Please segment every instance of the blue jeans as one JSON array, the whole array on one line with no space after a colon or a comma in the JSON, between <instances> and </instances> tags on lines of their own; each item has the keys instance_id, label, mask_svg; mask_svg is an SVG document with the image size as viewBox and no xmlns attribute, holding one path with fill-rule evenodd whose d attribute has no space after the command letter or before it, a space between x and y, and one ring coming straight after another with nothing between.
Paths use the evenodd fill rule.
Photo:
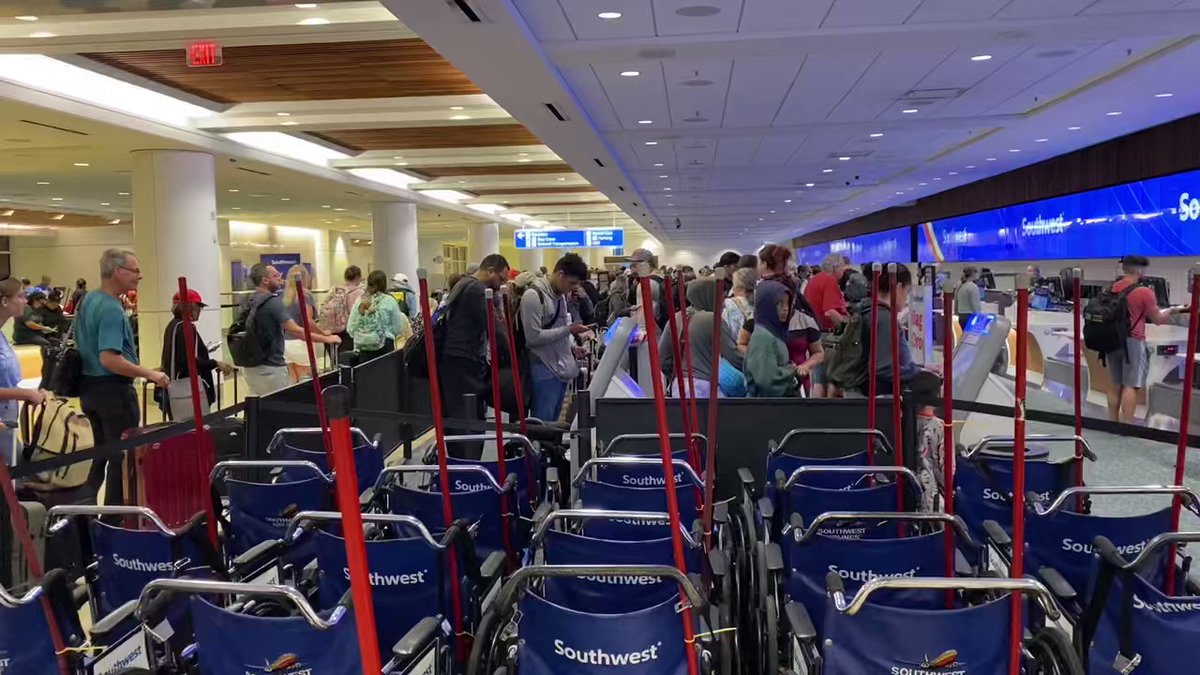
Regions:
<instances>
[{"instance_id":1,"label":"blue jeans","mask_svg":"<svg viewBox=\"0 0 1200 675\"><path fill-rule=\"evenodd\" d=\"M566 390L567 384L560 379L536 357L530 357L530 377L532 388L532 402L529 414L544 421L551 422L558 420Z\"/></svg>"}]
</instances>

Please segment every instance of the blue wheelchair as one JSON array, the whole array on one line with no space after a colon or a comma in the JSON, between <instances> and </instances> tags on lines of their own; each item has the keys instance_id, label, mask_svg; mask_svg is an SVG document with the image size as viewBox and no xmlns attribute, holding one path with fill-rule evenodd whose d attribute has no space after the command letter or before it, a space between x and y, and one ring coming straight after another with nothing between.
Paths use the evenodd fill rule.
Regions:
<instances>
[{"instance_id":1,"label":"blue wheelchair","mask_svg":"<svg viewBox=\"0 0 1200 675\"><path fill-rule=\"evenodd\" d=\"M967 523L976 537L982 539L986 534L983 527L984 521L995 521L1006 531L1011 530L1012 456L1013 441L1012 437L990 436L982 439L969 449L959 448L954 483L956 511ZM1096 461L1096 455L1081 436L1027 435L1025 462L1027 492L1033 492L1040 500L1053 499L1064 490L1075 485L1075 458L1071 456L1052 460L1046 443L1079 443L1087 460ZM1085 513L1088 507L1086 501L1079 510Z\"/></svg>"},{"instance_id":2,"label":"blue wheelchair","mask_svg":"<svg viewBox=\"0 0 1200 675\"><path fill-rule=\"evenodd\" d=\"M306 428L285 428L277 431L267 446L266 453L272 460L287 460L313 463L325 474L333 474L333 469L329 465L324 445L324 434L320 427ZM376 480L384 466L385 454L380 445L380 434L370 440L360 428L351 429L358 490L360 494L375 484ZM300 470L297 477L290 475L290 470L284 469L283 476L288 480L299 480L308 477L308 472Z\"/></svg>"},{"instance_id":3,"label":"blue wheelchair","mask_svg":"<svg viewBox=\"0 0 1200 675\"><path fill-rule=\"evenodd\" d=\"M481 622L468 666L467 675L602 675L619 670L624 673L681 675L688 672L688 649L693 649L702 674L717 673L712 632L706 630L707 601L689 579L675 567L648 565L594 565L560 566L549 565L522 567L505 583ZM604 612L582 611L550 601L536 585L554 578L589 579L612 577L668 580L676 585L675 593L664 600L652 595L637 611L624 611L616 607ZM699 629L694 645L685 645L682 620L693 621Z\"/></svg>"},{"instance_id":4,"label":"blue wheelchair","mask_svg":"<svg viewBox=\"0 0 1200 675\"><path fill-rule=\"evenodd\" d=\"M1161 533L1145 544L1132 561L1128 561L1117 544L1102 536L1095 538L1096 563L1092 601L1083 619L1078 642L1091 673L1117 672L1141 675L1179 675L1194 673L1200 658L1200 592L1193 583L1187 580L1186 567L1180 568L1176 559L1168 559L1169 551L1179 545L1200 542L1200 532ZM1161 574L1167 564L1176 565L1181 587L1165 593L1162 584L1150 581Z\"/></svg>"},{"instance_id":5,"label":"blue wheelchair","mask_svg":"<svg viewBox=\"0 0 1200 675\"><path fill-rule=\"evenodd\" d=\"M631 433L614 436L606 443L600 443L594 455L599 458L626 456L659 458L661 452L658 433ZM673 461L689 462L690 455L686 441L687 435L683 433L668 433L668 441L672 448L671 452ZM694 467L694 471L700 471L706 466L708 439L702 434L694 432L690 436L698 446L699 467ZM662 478L660 474L657 485L662 485ZM652 485L648 483L642 486Z\"/></svg>"},{"instance_id":6,"label":"blue wheelchair","mask_svg":"<svg viewBox=\"0 0 1200 675\"><path fill-rule=\"evenodd\" d=\"M516 476L514 489L515 503L510 507L525 518L530 518L544 499L547 467L546 459L529 438L521 434L505 433L502 437L504 444L506 476ZM448 466L463 466L484 468L498 484L500 482L499 460L470 460L452 457L447 457ZM447 435L445 442L447 447L458 444L495 441L495 434ZM435 443L429 447L423 459L424 465L437 466L437 448ZM466 490L481 490L486 486L482 478L474 480L464 475L460 477L463 482L475 486Z\"/></svg>"},{"instance_id":7,"label":"blue wheelchair","mask_svg":"<svg viewBox=\"0 0 1200 675\"><path fill-rule=\"evenodd\" d=\"M93 656L84 656L89 650L72 593L71 582L61 570L52 570L20 596L0 587L0 657L4 670L0 672L28 675L60 675L56 654L56 647L51 631L53 625L62 639L64 648L81 648L62 655L69 675L89 675L93 673L116 672L112 670L93 670L93 666L111 664L115 668L120 659L110 659L112 655L103 653Z\"/></svg>"},{"instance_id":8,"label":"blue wheelchair","mask_svg":"<svg viewBox=\"0 0 1200 675\"><path fill-rule=\"evenodd\" d=\"M622 455L592 458L583 464L572 480L578 508L614 511L640 511L664 513L668 511L662 462L655 458ZM681 522L689 528L700 516L704 483L685 460L673 459L672 464L675 476L676 496ZM665 528L664 524L618 523L600 521L589 524L587 533L594 536L629 539L641 536L660 539ZM714 508L714 522L719 522L723 518Z\"/></svg>"},{"instance_id":9,"label":"blue wheelchair","mask_svg":"<svg viewBox=\"0 0 1200 675\"><path fill-rule=\"evenodd\" d=\"M145 670L153 675L229 675L247 673L362 675L362 666L355 621L348 594L324 612L314 608L299 590L286 586L183 579L159 579L146 586L138 602L138 616L149 626L161 620L162 607L184 599L194 628L194 642L177 657L163 651L158 640L147 630L145 649L151 656L151 667ZM437 618L429 617L416 625L386 653L381 675L449 674L444 653L448 637Z\"/></svg>"}]
</instances>

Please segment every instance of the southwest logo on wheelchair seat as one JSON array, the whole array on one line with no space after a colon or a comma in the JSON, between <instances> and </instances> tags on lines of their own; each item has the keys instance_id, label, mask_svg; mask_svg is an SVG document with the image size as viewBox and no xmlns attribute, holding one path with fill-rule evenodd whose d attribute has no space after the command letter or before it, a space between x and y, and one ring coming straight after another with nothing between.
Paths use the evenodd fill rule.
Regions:
<instances>
[{"instance_id":1,"label":"southwest logo on wheelchair seat","mask_svg":"<svg viewBox=\"0 0 1200 675\"><path fill-rule=\"evenodd\" d=\"M461 480L456 480L453 487L453 492L463 492L472 493L485 491L491 489L491 485L486 482L481 482L475 483L469 482L465 482Z\"/></svg>"},{"instance_id":2,"label":"southwest logo on wheelchair seat","mask_svg":"<svg viewBox=\"0 0 1200 675\"><path fill-rule=\"evenodd\" d=\"M958 660L958 651L950 649L932 658L925 656L922 660L909 662L900 660L899 665L891 667L891 675L967 675L966 664Z\"/></svg>"},{"instance_id":3,"label":"southwest logo on wheelchair seat","mask_svg":"<svg viewBox=\"0 0 1200 675\"><path fill-rule=\"evenodd\" d=\"M889 578L912 577L917 577L921 569L919 566L906 571L889 573L882 573L871 570L851 570L839 568L837 565L829 565L828 570L837 574L840 578L852 581L865 582L878 578Z\"/></svg>"},{"instance_id":4,"label":"southwest logo on wheelchair seat","mask_svg":"<svg viewBox=\"0 0 1200 675\"><path fill-rule=\"evenodd\" d=\"M421 584L426 583L426 578L429 572L428 568L420 571L399 573L387 573L371 572L369 576L370 586L401 586ZM350 581L350 573L347 566L343 570L345 580Z\"/></svg>"},{"instance_id":5,"label":"southwest logo on wheelchair seat","mask_svg":"<svg viewBox=\"0 0 1200 675\"><path fill-rule=\"evenodd\" d=\"M982 493L983 499L992 502L1001 502L1008 503L1011 498L1011 493L1002 495L1002 494L988 487L984 487ZM1048 491L1037 493L1038 499L1044 501L1050 499L1051 493Z\"/></svg>"},{"instance_id":6,"label":"southwest logo on wheelchair seat","mask_svg":"<svg viewBox=\"0 0 1200 675\"><path fill-rule=\"evenodd\" d=\"M247 665L246 675L258 675L262 673L270 673L278 675L313 675L313 669L304 665L296 654L288 653L280 656L272 662L262 666Z\"/></svg>"},{"instance_id":7,"label":"southwest logo on wheelchair seat","mask_svg":"<svg viewBox=\"0 0 1200 675\"><path fill-rule=\"evenodd\" d=\"M291 520L300 510L299 506L293 503L281 510L276 516L267 518L268 523L274 527L285 528L288 526Z\"/></svg>"},{"instance_id":8,"label":"southwest logo on wheelchair seat","mask_svg":"<svg viewBox=\"0 0 1200 675\"><path fill-rule=\"evenodd\" d=\"M659 476L632 476L627 474L621 476L621 484L638 487L659 486L664 486L666 482L665 477ZM674 477L676 484L682 483L684 479L683 473L677 473Z\"/></svg>"},{"instance_id":9,"label":"southwest logo on wheelchair seat","mask_svg":"<svg viewBox=\"0 0 1200 675\"><path fill-rule=\"evenodd\" d=\"M137 572L170 572L174 571L175 567L174 563L168 561L162 562L149 562L133 558L124 558L114 552L112 555L112 562L116 567Z\"/></svg>"},{"instance_id":10,"label":"southwest logo on wheelchair seat","mask_svg":"<svg viewBox=\"0 0 1200 675\"><path fill-rule=\"evenodd\" d=\"M615 666L637 665L658 660L659 656L658 651L662 645L661 641L642 650L629 652L609 652L602 649L592 649L586 650L578 649L568 646L560 639L554 639L554 650L555 654L584 665Z\"/></svg>"},{"instance_id":11,"label":"southwest logo on wheelchair seat","mask_svg":"<svg viewBox=\"0 0 1200 675\"><path fill-rule=\"evenodd\" d=\"M0 652L0 675L8 675L11 663L11 657L8 656L7 652Z\"/></svg>"}]
</instances>

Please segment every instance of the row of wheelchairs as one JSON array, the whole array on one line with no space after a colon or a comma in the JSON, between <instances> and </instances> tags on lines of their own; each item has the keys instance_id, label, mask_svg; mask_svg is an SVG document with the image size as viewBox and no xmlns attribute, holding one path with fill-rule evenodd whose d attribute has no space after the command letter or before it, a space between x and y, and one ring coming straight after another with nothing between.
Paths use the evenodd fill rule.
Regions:
<instances>
[{"instance_id":1,"label":"row of wheelchairs","mask_svg":"<svg viewBox=\"0 0 1200 675\"><path fill-rule=\"evenodd\" d=\"M1173 675L1200 673L1200 592L1188 576L1191 561L1181 545L1200 540L1200 533L1172 530L1173 504L1200 515L1200 494L1181 486L1083 486L1079 462L1098 460L1083 438L1029 435L1024 464L1025 487L1023 541L1013 543L1013 439L991 437L957 450L952 485L943 485L941 459L924 452L911 466L897 465L889 440L876 430L794 430L769 450L765 485L743 470L743 491L730 521L748 558L736 562L751 578L741 611L743 652L757 657L749 668L757 673L926 675L1123 673ZM1092 514L1093 504L1114 494L1159 502L1150 512L1129 515ZM1024 569L1033 572L1010 580L1014 546L1022 546ZM1082 459L1050 452L1059 443L1080 447ZM1021 607L1018 624L1013 606Z\"/></svg>"},{"instance_id":2,"label":"row of wheelchairs","mask_svg":"<svg viewBox=\"0 0 1200 675\"><path fill-rule=\"evenodd\" d=\"M691 515L678 534L685 547L686 575L675 566L661 460L637 454L652 435L616 437L572 476L560 479L561 458L519 434L504 436L505 479L498 461L446 460L454 522L445 526L439 467L432 452L403 464L387 465L378 442L353 429L356 482L360 497L377 642L385 660L381 673L601 673L617 668L634 673L686 672L689 660L703 673L743 673L735 625L740 600L727 513L718 507L709 532L697 522L704 483L680 449L673 460L680 513ZM51 537L69 537L79 545L85 565L79 580L55 570L22 595L0 593L0 671L32 675L238 675L245 674L314 675L362 673L341 514L332 508L335 476L326 462L320 429L285 429L275 435L264 460L218 462L210 478L216 529L202 512L175 528L144 507L60 506L47 513ZM448 436L447 444L478 443L494 436ZM78 611L86 605L92 622L86 631ZM703 437L691 440L703 453Z\"/></svg>"}]
</instances>

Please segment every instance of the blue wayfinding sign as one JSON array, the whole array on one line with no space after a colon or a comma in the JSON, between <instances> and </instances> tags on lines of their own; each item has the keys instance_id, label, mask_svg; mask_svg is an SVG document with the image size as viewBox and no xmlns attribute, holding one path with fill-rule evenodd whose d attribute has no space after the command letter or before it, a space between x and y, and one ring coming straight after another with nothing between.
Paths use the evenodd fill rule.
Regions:
<instances>
[{"instance_id":1,"label":"blue wayfinding sign","mask_svg":"<svg viewBox=\"0 0 1200 675\"><path fill-rule=\"evenodd\" d=\"M1116 258L1126 254L1139 254L1147 256L1179 256L1200 254L1200 170L1182 173L926 223L917 227L919 262L936 262Z\"/></svg>"},{"instance_id":2,"label":"blue wayfinding sign","mask_svg":"<svg viewBox=\"0 0 1200 675\"><path fill-rule=\"evenodd\" d=\"M615 248L624 247L624 231L619 228L589 228L580 230L544 230L518 229L514 235L514 244L516 249L560 248L568 249L579 248L594 248L598 247Z\"/></svg>"},{"instance_id":3,"label":"blue wayfinding sign","mask_svg":"<svg viewBox=\"0 0 1200 675\"><path fill-rule=\"evenodd\" d=\"M911 247L912 230L909 226L843 239L824 242L796 250L798 264L807 265L819 265L829 253L839 253L847 257L856 265L866 262L882 261L897 262L912 262Z\"/></svg>"}]
</instances>

